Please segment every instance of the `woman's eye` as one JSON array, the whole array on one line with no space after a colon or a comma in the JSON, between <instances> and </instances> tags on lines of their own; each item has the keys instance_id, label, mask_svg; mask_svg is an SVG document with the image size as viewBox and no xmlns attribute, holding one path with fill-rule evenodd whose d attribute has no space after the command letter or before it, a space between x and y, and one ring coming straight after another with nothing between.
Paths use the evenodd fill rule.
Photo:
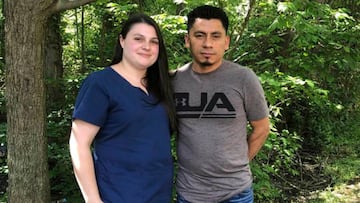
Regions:
<instances>
[{"instance_id":1,"label":"woman's eye","mask_svg":"<svg viewBox=\"0 0 360 203\"><path fill-rule=\"evenodd\" d=\"M159 44L159 42L160 41L154 40L150 42L154 44Z\"/></svg>"}]
</instances>

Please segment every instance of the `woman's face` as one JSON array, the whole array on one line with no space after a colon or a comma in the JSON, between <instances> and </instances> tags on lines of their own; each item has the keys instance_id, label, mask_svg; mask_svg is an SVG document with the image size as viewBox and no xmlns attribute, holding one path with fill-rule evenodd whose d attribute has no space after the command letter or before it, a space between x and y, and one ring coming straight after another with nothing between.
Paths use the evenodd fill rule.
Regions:
<instances>
[{"instance_id":1,"label":"woman's face","mask_svg":"<svg viewBox=\"0 0 360 203\"><path fill-rule=\"evenodd\" d=\"M159 51L159 40L154 27L148 24L144 23L135 23L130 29L125 38L120 37L120 43L123 49L123 60L129 65L137 69L145 69L155 63L158 57Z\"/></svg>"}]
</instances>

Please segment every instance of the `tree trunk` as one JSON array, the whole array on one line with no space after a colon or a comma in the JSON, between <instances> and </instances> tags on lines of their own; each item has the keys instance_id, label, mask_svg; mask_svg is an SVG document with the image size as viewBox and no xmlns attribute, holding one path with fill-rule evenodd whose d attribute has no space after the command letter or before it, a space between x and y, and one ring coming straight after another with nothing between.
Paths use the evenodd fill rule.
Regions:
<instances>
[{"instance_id":1,"label":"tree trunk","mask_svg":"<svg viewBox=\"0 0 360 203\"><path fill-rule=\"evenodd\" d=\"M63 75L64 69L63 71L62 52L62 41L60 31L60 22L61 14L55 14L49 18L46 29L45 57L45 73L47 100L47 114L52 111L61 108L61 104L63 104L65 99L64 91L62 83L63 81Z\"/></svg>"},{"instance_id":2,"label":"tree trunk","mask_svg":"<svg viewBox=\"0 0 360 203\"><path fill-rule=\"evenodd\" d=\"M45 91L43 79L44 55L43 48L45 17L40 14L42 8L39 6L45 1L21 1L5 0L5 42L7 75L6 82L7 116L7 121L8 167L9 171L8 176L8 198L10 203L29 202L46 203L50 202L50 192L47 159L47 146L45 128L46 125L45 120L46 111L45 106Z\"/></svg>"},{"instance_id":3,"label":"tree trunk","mask_svg":"<svg viewBox=\"0 0 360 203\"><path fill-rule=\"evenodd\" d=\"M93 1L89 0L5 0L4 2L5 24L5 43L6 57L5 62L7 70L6 85L7 129L7 133L8 155L7 160L9 172L8 175L8 203L20 203L24 202L29 203L46 203L50 202L50 193L47 152L45 90L44 81L45 59L44 61L45 27L46 23L50 15L64 10L74 8Z\"/></svg>"}]
</instances>

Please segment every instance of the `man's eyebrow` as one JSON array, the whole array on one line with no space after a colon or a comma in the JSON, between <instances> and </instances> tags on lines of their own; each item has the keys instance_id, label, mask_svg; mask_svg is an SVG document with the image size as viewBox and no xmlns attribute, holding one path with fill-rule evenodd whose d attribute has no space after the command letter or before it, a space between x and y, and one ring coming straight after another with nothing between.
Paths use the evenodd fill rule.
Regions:
<instances>
[{"instance_id":1,"label":"man's eyebrow","mask_svg":"<svg viewBox=\"0 0 360 203\"><path fill-rule=\"evenodd\" d=\"M207 34L207 32L203 31L195 31L194 34ZM212 35L219 34L223 34L219 31L215 31L210 33Z\"/></svg>"},{"instance_id":2,"label":"man's eyebrow","mask_svg":"<svg viewBox=\"0 0 360 203\"><path fill-rule=\"evenodd\" d=\"M202 31L195 31L194 34L206 34L206 32Z\"/></svg>"}]
</instances>

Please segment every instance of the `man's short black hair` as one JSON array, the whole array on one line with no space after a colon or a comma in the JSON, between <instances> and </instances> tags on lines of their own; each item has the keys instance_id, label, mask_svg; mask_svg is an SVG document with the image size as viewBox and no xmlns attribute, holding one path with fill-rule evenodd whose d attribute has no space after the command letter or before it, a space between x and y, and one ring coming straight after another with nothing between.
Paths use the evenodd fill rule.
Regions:
<instances>
[{"instance_id":1,"label":"man's short black hair","mask_svg":"<svg viewBox=\"0 0 360 203\"><path fill-rule=\"evenodd\" d=\"M221 21L224 28L227 34L229 23L229 22L228 18L225 12L220 8L208 5L205 5L197 7L190 12L187 16L187 30L189 31L192 27L196 19L196 18L209 19L207 20L214 19L218 19Z\"/></svg>"}]
</instances>

